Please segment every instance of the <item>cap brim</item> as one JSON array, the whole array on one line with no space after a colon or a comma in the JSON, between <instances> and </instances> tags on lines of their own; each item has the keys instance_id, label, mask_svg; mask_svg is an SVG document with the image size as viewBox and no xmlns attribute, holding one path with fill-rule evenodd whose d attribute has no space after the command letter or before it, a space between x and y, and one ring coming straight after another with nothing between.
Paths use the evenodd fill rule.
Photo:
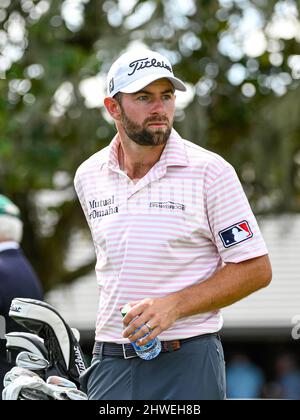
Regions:
<instances>
[{"instance_id":1,"label":"cap brim","mask_svg":"<svg viewBox=\"0 0 300 420\"><path fill-rule=\"evenodd\" d=\"M154 74L146 76L130 84L123 88L119 89L119 92L126 93L134 93L139 91L145 87L146 86L159 79L165 78L169 80L173 85L176 90L183 91L187 91L186 87L183 82L179 79L175 77L166 76L165 72L164 74Z\"/></svg>"}]
</instances>

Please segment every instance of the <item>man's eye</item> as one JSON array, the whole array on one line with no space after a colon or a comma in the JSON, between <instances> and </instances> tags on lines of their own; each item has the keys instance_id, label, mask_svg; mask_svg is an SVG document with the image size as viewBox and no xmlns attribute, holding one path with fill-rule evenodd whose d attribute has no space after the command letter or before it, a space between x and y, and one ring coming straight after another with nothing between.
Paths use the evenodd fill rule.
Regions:
<instances>
[{"instance_id":1,"label":"man's eye","mask_svg":"<svg viewBox=\"0 0 300 420\"><path fill-rule=\"evenodd\" d=\"M163 98L163 100L170 100L171 99L171 95L164 95Z\"/></svg>"},{"instance_id":2,"label":"man's eye","mask_svg":"<svg viewBox=\"0 0 300 420\"><path fill-rule=\"evenodd\" d=\"M141 102L146 101L148 100L148 97L143 95L144 96L141 96L137 97L138 102L139 101L143 101Z\"/></svg>"}]
</instances>

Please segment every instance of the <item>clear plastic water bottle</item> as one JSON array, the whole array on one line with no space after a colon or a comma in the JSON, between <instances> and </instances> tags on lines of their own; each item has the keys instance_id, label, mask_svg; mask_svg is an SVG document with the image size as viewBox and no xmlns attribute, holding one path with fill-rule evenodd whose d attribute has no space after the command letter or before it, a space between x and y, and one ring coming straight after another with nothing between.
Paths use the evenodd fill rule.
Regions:
<instances>
[{"instance_id":1,"label":"clear plastic water bottle","mask_svg":"<svg viewBox=\"0 0 300 420\"><path fill-rule=\"evenodd\" d=\"M158 356L158 355L161 351L161 344L160 340L156 337L146 344L142 346L137 345L136 342L131 342L131 344L139 357L145 360L150 360ZM123 317L124 318L131 308L129 304L127 304L121 309L121 313ZM139 340L146 337L151 333L149 332L148 332L141 338ZM140 327L134 332L138 331L141 327Z\"/></svg>"}]
</instances>

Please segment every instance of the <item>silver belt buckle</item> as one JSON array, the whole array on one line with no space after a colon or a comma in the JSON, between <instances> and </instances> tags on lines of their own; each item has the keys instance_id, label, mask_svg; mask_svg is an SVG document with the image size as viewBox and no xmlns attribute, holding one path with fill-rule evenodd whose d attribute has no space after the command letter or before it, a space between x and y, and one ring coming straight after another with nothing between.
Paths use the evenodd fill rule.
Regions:
<instances>
[{"instance_id":1,"label":"silver belt buckle","mask_svg":"<svg viewBox=\"0 0 300 420\"><path fill-rule=\"evenodd\" d=\"M137 357L137 354L130 356L128 356L126 355L126 351L125 344L122 344L123 354L124 359L129 359Z\"/></svg>"}]
</instances>

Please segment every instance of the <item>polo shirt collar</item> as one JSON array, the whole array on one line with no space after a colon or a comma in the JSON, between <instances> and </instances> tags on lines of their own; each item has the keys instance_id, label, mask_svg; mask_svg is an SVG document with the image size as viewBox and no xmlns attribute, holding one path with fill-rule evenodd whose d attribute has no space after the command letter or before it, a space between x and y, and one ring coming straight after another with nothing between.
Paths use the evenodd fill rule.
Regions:
<instances>
[{"instance_id":1,"label":"polo shirt collar","mask_svg":"<svg viewBox=\"0 0 300 420\"><path fill-rule=\"evenodd\" d=\"M156 165L160 168L164 167L173 166L189 166L189 160L185 149L183 140L173 127L172 131L160 158ZM120 143L120 138L117 133L110 144L109 148L108 159L107 164L110 169L120 171L119 161L118 158L118 154Z\"/></svg>"},{"instance_id":2,"label":"polo shirt collar","mask_svg":"<svg viewBox=\"0 0 300 420\"><path fill-rule=\"evenodd\" d=\"M119 134L117 133L114 137L109 146L108 160L107 163L109 168L113 170L120 170L119 162L118 157L118 153L120 142Z\"/></svg>"},{"instance_id":3,"label":"polo shirt collar","mask_svg":"<svg viewBox=\"0 0 300 420\"><path fill-rule=\"evenodd\" d=\"M2 252L8 250L15 249L19 249L20 247L18 243L13 241L7 241L3 242L0 242L0 252Z\"/></svg>"},{"instance_id":4,"label":"polo shirt collar","mask_svg":"<svg viewBox=\"0 0 300 420\"><path fill-rule=\"evenodd\" d=\"M180 135L176 131L175 129L172 129L171 134L168 140L160 158L159 162L161 166L189 166L189 160L185 149L184 142Z\"/></svg>"}]
</instances>

